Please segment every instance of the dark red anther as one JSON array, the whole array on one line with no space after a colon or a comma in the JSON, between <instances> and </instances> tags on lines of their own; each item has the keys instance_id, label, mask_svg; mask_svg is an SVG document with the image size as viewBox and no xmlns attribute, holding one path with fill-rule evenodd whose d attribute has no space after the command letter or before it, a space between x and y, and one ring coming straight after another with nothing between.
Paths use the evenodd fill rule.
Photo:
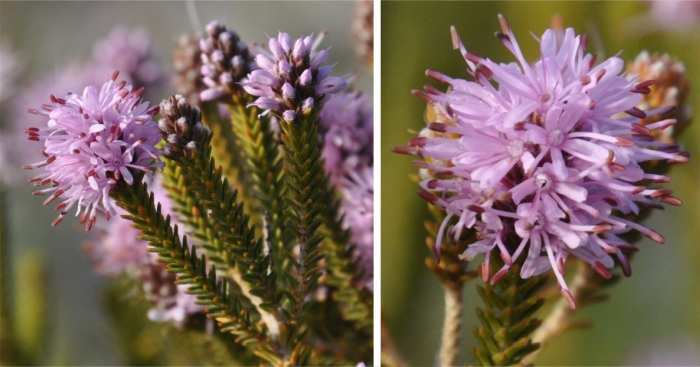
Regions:
<instances>
[{"instance_id":1,"label":"dark red anther","mask_svg":"<svg viewBox=\"0 0 700 367\"><path fill-rule=\"evenodd\" d=\"M595 63L597 60L598 56L597 54L593 54L589 63L589 69L592 69L595 64Z\"/></svg>"},{"instance_id":2,"label":"dark red anther","mask_svg":"<svg viewBox=\"0 0 700 367\"><path fill-rule=\"evenodd\" d=\"M63 217L64 216L59 216L53 220L51 224L52 227L54 227L62 221Z\"/></svg>"},{"instance_id":3,"label":"dark red anther","mask_svg":"<svg viewBox=\"0 0 700 367\"><path fill-rule=\"evenodd\" d=\"M428 192L428 191L421 189L417 192L419 196L429 202L434 204L435 203L438 201L438 197L433 194Z\"/></svg>"},{"instance_id":4,"label":"dark red anther","mask_svg":"<svg viewBox=\"0 0 700 367\"><path fill-rule=\"evenodd\" d=\"M611 170L616 171L623 172L626 170L625 167L620 164L616 163L612 163L608 164L608 166Z\"/></svg>"},{"instance_id":5,"label":"dark red anther","mask_svg":"<svg viewBox=\"0 0 700 367\"><path fill-rule=\"evenodd\" d=\"M160 107L156 105L147 110L146 113L147 114L152 116L158 114Z\"/></svg>"},{"instance_id":6,"label":"dark red anther","mask_svg":"<svg viewBox=\"0 0 700 367\"><path fill-rule=\"evenodd\" d=\"M655 190L650 196L652 198L658 198L671 195L673 192L672 190L668 189L657 189L659 190Z\"/></svg>"},{"instance_id":7,"label":"dark red anther","mask_svg":"<svg viewBox=\"0 0 700 367\"><path fill-rule=\"evenodd\" d=\"M478 214L481 214L485 212L485 209L477 205L472 204L468 206L467 209L474 212Z\"/></svg>"},{"instance_id":8,"label":"dark red anther","mask_svg":"<svg viewBox=\"0 0 700 367\"><path fill-rule=\"evenodd\" d=\"M115 70L112 75L111 78L112 81L115 81L117 78L119 74L119 71L117 70Z\"/></svg>"},{"instance_id":9,"label":"dark red anther","mask_svg":"<svg viewBox=\"0 0 700 367\"><path fill-rule=\"evenodd\" d=\"M437 179L433 179L427 182L427 187L430 189L435 189L438 187L439 181Z\"/></svg>"},{"instance_id":10,"label":"dark red anther","mask_svg":"<svg viewBox=\"0 0 700 367\"><path fill-rule=\"evenodd\" d=\"M606 69L600 69L595 75L596 80L599 81L600 81L605 74L606 73Z\"/></svg>"},{"instance_id":11,"label":"dark red anther","mask_svg":"<svg viewBox=\"0 0 700 367\"><path fill-rule=\"evenodd\" d=\"M648 88L636 88L630 91L633 93L635 93L647 95L651 93L651 89L647 87Z\"/></svg>"},{"instance_id":12,"label":"dark red anther","mask_svg":"<svg viewBox=\"0 0 700 367\"><path fill-rule=\"evenodd\" d=\"M618 257L623 273L626 277L630 277L632 274L631 268L628 258L623 255L618 256Z\"/></svg>"},{"instance_id":13,"label":"dark red anther","mask_svg":"<svg viewBox=\"0 0 700 367\"><path fill-rule=\"evenodd\" d=\"M34 114L34 115L38 115L40 113L35 109L27 109L27 113Z\"/></svg>"},{"instance_id":14,"label":"dark red anther","mask_svg":"<svg viewBox=\"0 0 700 367\"><path fill-rule=\"evenodd\" d=\"M426 77L427 76L430 78L440 82L443 83L445 82L444 75L443 73L431 69L427 69L425 73L426 73Z\"/></svg>"},{"instance_id":15,"label":"dark red anther","mask_svg":"<svg viewBox=\"0 0 700 367\"><path fill-rule=\"evenodd\" d=\"M597 261L596 261L592 267L596 272L606 279L610 279L612 276L608 269L601 263Z\"/></svg>"},{"instance_id":16,"label":"dark red anther","mask_svg":"<svg viewBox=\"0 0 700 367\"><path fill-rule=\"evenodd\" d=\"M631 123L631 130L635 133L644 135L648 135L650 134L650 130L646 127L643 125L637 123L633 123L632 125Z\"/></svg>"},{"instance_id":17,"label":"dark red anther","mask_svg":"<svg viewBox=\"0 0 700 367\"><path fill-rule=\"evenodd\" d=\"M406 146L400 146L392 148L392 152L395 153L409 155L414 155L418 154L419 149L418 147Z\"/></svg>"},{"instance_id":18,"label":"dark red anther","mask_svg":"<svg viewBox=\"0 0 700 367\"><path fill-rule=\"evenodd\" d=\"M422 169L426 169L429 167L427 162L426 162L422 160L413 160L412 162L412 166L416 168Z\"/></svg>"},{"instance_id":19,"label":"dark red anther","mask_svg":"<svg viewBox=\"0 0 700 367\"><path fill-rule=\"evenodd\" d=\"M442 93L441 91L434 87L429 85L424 85L424 90L431 95L438 95Z\"/></svg>"},{"instance_id":20,"label":"dark red anther","mask_svg":"<svg viewBox=\"0 0 700 367\"><path fill-rule=\"evenodd\" d=\"M621 244L616 247L622 251L637 252L639 251L639 249L629 244Z\"/></svg>"},{"instance_id":21,"label":"dark red anther","mask_svg":"<svg viewBox=\"0 0 700 367\"><path fill-rule=\"evenodd\" d=\"M606 197L602 199L602 200L609 205L614 207L618 206L618 202L613 199L608 197Z\"/></svg>"},{"instance_id":22,"label":"dark red anther","mask_svg":"<svg viewBox=\"0 0 700 367\"><path fill-rule=\"evenodd\" d=\"M132 93L134 97L138 97L143 93L144 89L144 87L142 87L140 88L134 92Z\"/></svg>"},{"instance_id":23,"label":"dark red anther","mask_svg":"<svg viewBox=\"0 0 700 367\"><path fill-rule=\"evenodd\" d=\"M637 195L643 192L646 188L642 186L637 186L629 193L632 195Z\"/></svg>"},{"instance_id":24,"label":"dark red anther","mask_svg":"<svg viewBox=\"0 0 700 367\"><path fill-rule=\"evenodd\" d=\"M493 72L487 67L482 64L478 64L476 68L476 73L482 75L488 79L491 79L493 76Z\"/></svg>"},{"instance_id":25,"label":"dark red anther","mask_svg":"<svg viewBox=\"0 0 700 367\"><path fill-rule=\"evenodd\" d=\"M426 137L418 137L411 139L408 144L413 147L422 147L426 145L428 140Z\"/></svg>"},{"instance_id":26,"label":"dark red anther","mask_svg":"<svg viewBox=\"0 0 700 367\"><path fill-rule=\"evenodd\" d=\"M586 75L582 77L581 76L580 81L584 86L590 83L591 81L591 80L590 76Z\"/></svg>"},{"instance_id":27,"label":"dark red anther","mask_svg":"<svg viewBox=\"0 0 700 367\"><path fill-rule=\"evenodd\" d=\"M412 93L415 96L428 103L432 103L433 101L431 95L423 91L417 90L413 90Z\"/></svg>"},{"instance_id":28,"label":"dark red anther","mask_svg":"<svg viewBox=\"0 0 700 367\"><path fill-rule=\"evenodd\" d=\"M622 147L630 147L634 146L634 142L628 139L622 137L618 137L615 143L613 143L617 146Z\"/></svg>"},{"instance_id":29,"label":"dark red anther","mask_svg":"<svg viewBox=\"0 0 700 367\"><path fill-rule=\"evenodd\" d=\"M661 201L667 204L675 206L680 206L682 205L682 201L679 199L675 197L671 196L667 196L662 198L661 197Z\"/></svg>"},{"instance_id":30,"label":"dark red anther","mask_svg":"<svg viewBox=\"0 0 700 367\"><path fill-rule=\"evenodd\" d=\"M654 79L650 80L643 81L639 83L634 87L636 88L645 88L655 84L656 82Z\"/></svg>"},{"instance_id":31,"label":"dark red anther","mask_svg":"<svg viewBox=\"0 0 700 367\"><path fill-rule=\"evenodd\" d=\"M428 128L433 131L442 133L446 133L447 131L448 126L446 124L442 123L437 123L433 122L428 124Z\"/></svg>"},{"instance_id":32,"label":"dark red anther","mask_svg":"<svg viewBox=\"0 0 700 367\"><path fill-rule=\"evenodd\" d=\"M513 44L512 43L509 36L501 32L496 32L495 35L496 38L500 41L507 45Z\"/></svg>"},{"instance_id":33,"label":"dark red anther","mask_svg":"<svg viewBox=\"0 0 700 367\"><path fill-rule=\"evenodd\" d=\"M665 242L665 238L661 235L658 233L654 231L649 229L648 231L650 231L648 233L644 233L647 238L651 239L651 240L660 244L664 244Z\"/></svg>"},{"instance_id":34,"label":"dark red anther","mask_svg":"<svg viewBox=\"0 0 700 367\"><path fill-rule=\"evenodd\" d=\"M465 56L466 59L476 64L477 64L483 59L482 57L475 54L471 53L468 52Z\"/></svg>"},{"instance_id":35,"label":"dark red anther","mask_svg":"<svg viewBox=\"0 0 700 367\"><path fill-rule=\"evenodd\" d=\"M634 107L624 112L630 115L641 119L646 118L647 116L645 112L636 107Z\"/></svg>"}]
</instances>

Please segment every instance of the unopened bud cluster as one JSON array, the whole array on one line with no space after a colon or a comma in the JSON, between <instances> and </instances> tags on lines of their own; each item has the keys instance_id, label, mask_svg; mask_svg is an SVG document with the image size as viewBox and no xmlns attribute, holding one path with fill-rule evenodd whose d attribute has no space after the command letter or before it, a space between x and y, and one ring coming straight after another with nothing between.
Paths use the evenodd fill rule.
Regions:
<instances>
[{"instance_id":1,"label":"unopened bud cluster","mask_svg":"<svg viewBox=\"0 0 700 367\"><path fill-rule=\"evenodd\" d=\"M203 101L215 100L220 99L223 103L231 96L242 92L241 88L238 84L249 73L255 68L253 57L245 43L241 41L237 33L214 21L207 25L205 38L200 40L201 56L202 65L201 70L203 81L207 88L201 92L200 97Z\"/></svg>"},{"instance_id":2,"label":"unopened bud cluster","mask_svg":"<svg viewBox=\"0 0 700 367\"><path fill-rule=\"evenodd\" d=\"M163 136L167 143L164 149L166 156L172 159L177 159L195 150L202 139L208 139L212 136L209 128L204 126L201 121L201 113L198 107L190 105L184 97L180 95L174 95L160 103L160 113L162 117L158 123L159 128Z\"/></svg>"}]
</instances>

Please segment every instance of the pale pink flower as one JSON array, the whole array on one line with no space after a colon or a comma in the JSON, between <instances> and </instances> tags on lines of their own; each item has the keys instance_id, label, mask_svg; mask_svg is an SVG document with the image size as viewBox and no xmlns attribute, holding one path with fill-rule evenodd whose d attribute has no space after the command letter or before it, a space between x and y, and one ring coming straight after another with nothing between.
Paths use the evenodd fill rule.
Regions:
<instances>
[{"instance_id":1,"label":"pale pink flower","mask_svg":"<svg viewBox=\"0 0 700 367\"><path fill-rule=\"evenodd\" d=\"M259 98L253 104L267 113L272 112L279 118L289 121L294 121L296 117L320 109L325 102L330 96L343 90L348 83L340 77L331 77L332 66L325 66L328 55L328 50L315 51L323 36L314 40L314 36L309 36L292 41L287 33L279 32L278 37L269 39L269 47L271 54L261 53L256 56L255 60L260 69L252 71L248 76L248 81L240 83L248 93Z\"/></svg>"},{"instance_id":2,"label":"pale pink flower","mask_svg":"<svg viewBox=\"0 0 700 367\"><path fill-rule=\"evenodd\" d=\"M352 90L351 92L342 92L333 96L324 106L320 112L319 121L323 131L323 145L322 156L324 160L326 172L330 174L334 180L343 176L347 173L372 163L373 153L373 124L372 107L368 106L367 95Z\"/></svg>"},{"instance_id":3,"label":"pale pink flower","mask_svg":"<svg viewBox=\"0 0 700 367\"><path fill-rule=\"evenodd\" d=\"M635 230L660 243L665 242L661 235L626 218L626 214L638 214L641 206L659 207L659 201L675 205L681 205L668 189L650 189L647 184L668 182L671 178L644 172L639 163L660 159L672 162L687 162L689 158L675 146L653 140L652 131L672 126L676 121L669 118L643 127L638 120L648 115L665 114L668 109L643 112L634 107L648 91L649 82L638 83L622 74L624 62L615 56L595 65L596 57L585 53L586 38L568 28L558 39L554 31L548 29L540 39L540 58L533 65L526 61L507 22L500 17L503 32L496 35L514 55L518 63L499 64L468 52L452 28L453 44L463 55L475 82L457 79L429 70L427 75L452 87L446 94L430 86L415 94L435 107L444 119L429 124L428 131L396 151L425 157L417 165L424 170L420 196L444 208L447 213L436 242L436 256L444 239L458 242L466 229L476 229L479 240L468 247L462 258L470 260L479 253L486 254L482 272L487 281L491 254L495 250L506 264L491 278L492 284L501 279L520 256L527 256L520 273L523 279L553 269L564 296L575 306L563 276L566 257L573 255L587 262L604 277L610 277L609 269L615 264L610 254L616 255L625 273L630 274L629 264L623 251L636 251L617 235Z\"/></svg>"},{"instance_id":4,"label":"pale pink flower","mask_svg":"<svg viewBox=\"0 0 700 367\"><path fill-rule=\"evenodd\" d=\"M144 172L151 173L153 168L161 166L158 161L161 151L155 146L161 141L161 135L152 116L158 109L148 108L148 103L141 100L142 89L135 91L124 82L116 83L117 72L99 89L94 86L87 86L81 95L70 93L61 98L51 95L51 104L43 104L40 110L30 109L30 113L41 115L49 119L46 127L33 127L26 130L29 140L43 141L45 160L26 166L27 169L44 168L47 172L30 179L38 186L50 184L49 188L37 191L35 195L51 194L44 206L58 198L63 200L56 208L60 213L52 225L56 225L73 206L77 207L77 215L81 215L81 223L86 222L87 231L96 222L98 212L104 212L108 220L116 211L109 196L110 190L121 180L130 185L134 183L134 176Z\"/></svg>"}]
</instances>

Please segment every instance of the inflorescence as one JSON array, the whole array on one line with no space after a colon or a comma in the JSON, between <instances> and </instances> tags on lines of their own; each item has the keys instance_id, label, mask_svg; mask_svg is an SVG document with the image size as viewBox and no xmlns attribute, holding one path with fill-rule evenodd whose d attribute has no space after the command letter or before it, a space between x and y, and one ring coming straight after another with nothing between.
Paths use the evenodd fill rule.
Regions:
<instances>
[{"instance_id":1,"label":"inflorescence","mask_svg":"<svg viewBox=\"0 0 700 367\"><path fill-rule=\"evenodd\" d=\"M564 277L564 264L569 254L582 259L608 279L616 255L625 275L631 274L626 252L638 250L622 237L625 232L636 231L661 244L665 240L660 234L629 219L628 215L637 215L642 207L659 208L659 202L680 205L670 190L649 188L650 183L669 183L670 177L646 172L639 165L647 161L688 162L687 156L674 145L654 140L654 132L675 125L676 119L666 119L644 126L638 122L647 116L668 114L670 107L643 112L635 107L654 81L636 81L623 75L624 62L615 56L596 65L596 56L584 52L588 37L577 35L569 28L558 38L554 30L547 30L539 40L541 56L533 65L527 62L506 20L501 16L502 33L496 35L517 59L518 63L500 64L468 52L452 27L453 46L462 53L474 82L453 78L431 69L426 72L429 77L451 86L447 93L430 86L414 93L437 111L438 119L434 121L406 146L395 148L396 152L422 157L414 164L421 169L420 197L447 210L436 243L435 254L439 257L442 242L459 242L468 230L476 230L478 241L469 245L462 258L469 261L479 254L485 255L481 276L489 281L489 262L494 253L502 258L504 265L490 280L492 284L503 278L515 261L525 256L520 274L524 279L552 269L567 300L576 307Z\"/></svg>"},{"instance_id":2,"label":"inflorescence","mask_svg":"<svg viewBox=\"0 0 700 367\"><path fill-rule=\"evenodd\" d=\"M90 229L97 219L98 212L103 211L108 219L116 212L109 195L112 188L121 180L132 185L137 174L153 172L153 168L160 167L159 156L163 153L156 146L162 137L152 117L157 111L139 98L144 88L134 91L124 82L116 83L118 71L99 89L95 86L87 86L81 94L68 93L63 99L51 95L51 104L43 104L41 110L31 109L27 112L49 117L48 126L39 128L33 127L25 131L31 141L44 141L45 148L42 152L47 159L24 167L30 169L43 167L47 172L30 179L36 186L51 185L47 188L33 193L37 196L53 192L44 202L44 206L58 198L63 200L55 209L61 212L51 225L57 225L73 206L77 206L77 215L81 215L81 223L86 223L86 231Z\"/></svg>"}]
</instances>

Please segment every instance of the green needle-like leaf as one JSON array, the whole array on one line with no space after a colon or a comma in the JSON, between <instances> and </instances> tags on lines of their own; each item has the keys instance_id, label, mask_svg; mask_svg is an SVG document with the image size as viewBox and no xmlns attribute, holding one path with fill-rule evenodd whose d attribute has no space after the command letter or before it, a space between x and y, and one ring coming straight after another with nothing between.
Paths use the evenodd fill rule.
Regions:
<instances>
[{"instance_id":1,"label":"green needle-like leaf","mask_svg":"<svg viewBox=\"0 0 700 367\"><path fill-rule=\"evenodd\" d=\"M254 310L243 308L237 298L228 289L227 282L217 278L213 271L207 273L205 256L197 257L195 246L190 247L187 242L187 237L180 238L178 226L172 226L170 216L164 217L161 212L160 204L155 204L153 194L149 194L147 184L137 179L135 184L130 186L120 181L110 193L118 205L129 213L125 218L134 222L134 227L141 231L145 237L152 238L149 242L149 250L158 253L161 262L168 263L168 271L183 275L180 281L189 284L189 292L196 295L200 304L206 305L208 316L215 319L223 332L229 332L237 336L237 341L248 347L251 352L260 356L267 355L271 348L271 342L253 318ZM271 359L267 361L274 364L279 363L279 358Z\"/></svg>"}]
</instances>

